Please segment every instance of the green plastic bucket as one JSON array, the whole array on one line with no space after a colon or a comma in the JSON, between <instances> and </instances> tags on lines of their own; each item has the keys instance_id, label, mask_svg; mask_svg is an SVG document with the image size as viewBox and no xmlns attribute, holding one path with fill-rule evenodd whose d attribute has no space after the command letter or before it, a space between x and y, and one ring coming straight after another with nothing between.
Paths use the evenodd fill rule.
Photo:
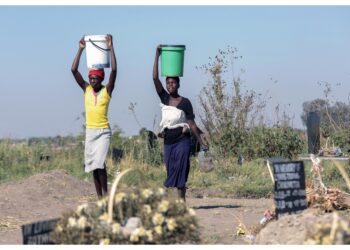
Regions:
<instances>
[{"instance_id":1,"label":"green plastic bucket","mask_svg":"<svg viewBox=\"0 0 350 250\"><path fill-rule=\"evenodd\" d=\"M162 45L161 48L161 75L166 77L169 76L179 76L179 77L183 76L184 57L185 45Z\"/></svg>"}]
</instances>

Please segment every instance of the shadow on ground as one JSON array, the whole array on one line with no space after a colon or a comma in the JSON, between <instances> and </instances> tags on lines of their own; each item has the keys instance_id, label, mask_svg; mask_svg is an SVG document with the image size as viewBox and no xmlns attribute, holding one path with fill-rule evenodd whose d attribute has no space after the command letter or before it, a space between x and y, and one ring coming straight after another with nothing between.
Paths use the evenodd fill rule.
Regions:
<instances>
[{"instance_id":1,"label":"shadow on ground","mask_svg":"<svg viewBox=\"0 0 350 250\"><path fill-rule=\"evenodd\" d=\"M237 206L233 205L205 205L203 206L195 206L191 208L196 209L209 209L224 208L239 208L242 206L235 205Z\"/></svg>"}]
</instances>

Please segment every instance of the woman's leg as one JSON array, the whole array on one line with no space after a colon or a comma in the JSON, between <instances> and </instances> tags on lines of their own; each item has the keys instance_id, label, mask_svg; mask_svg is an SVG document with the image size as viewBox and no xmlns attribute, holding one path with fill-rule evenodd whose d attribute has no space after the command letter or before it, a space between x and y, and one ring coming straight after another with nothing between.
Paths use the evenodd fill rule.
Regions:
<instances>
[{"instance_id":1,"label":"woman's leg","mask_svg":"<svg viewBox=\"0 0 350 250\"><path fill-rule=\"evenodd\" d=\"M101 185L102 191L102 195L105 196L107 195L107 177L106 166L105 164L103 169L99 169L99 178Z\"/></svg>"},{"instance_id":2,"label":"woman's leg","mask_svg":"<svg viewBox=\"0 0 350 250\"><path fill-rule=\"evenodd\" d=\"M99 199L106 195L107 195L107 175L106 168L102 169L95 169L93 172L95 186L97 194Z\"/></svg>"},{"instance_id":3,"label":"woman's leg","mask_svg":"<svg viewBox=\"0 0 350 250\"><path fill-rule=\"evenodd\" d=\"M109 129L104 129L103 136L104 140L103 143L103 154L104 152L103 161L103 169L99 169L99 179L101 186L102 196L106 196L107 194L107 180L106 161L107 153L109 149L111 137L111 130Z\"/></svg>"},{"instance_id":4,"label":"woman's leg","mask_svg":"<svg viewBox=\"0 0 350 250\"><path fill-rule=\"evenodd\" d=\"M102 187L99 176L99 170L101 169L97 169L93 170L93 176L95 187L97 194L98 198L101 199L102 197Z\"/></svg>"},{"instance_id":5,"label":"woman's leg","mask_svg":"<svg viewBox=\"0 0 350 250\"><path fill-rule=\"evenodd\" d=\"M186 187L182 187L184 188L178 188L177 191L178 189L178 194L179 198L183 199L184 202L186 202Z\"/></svg>"}]
</instances>

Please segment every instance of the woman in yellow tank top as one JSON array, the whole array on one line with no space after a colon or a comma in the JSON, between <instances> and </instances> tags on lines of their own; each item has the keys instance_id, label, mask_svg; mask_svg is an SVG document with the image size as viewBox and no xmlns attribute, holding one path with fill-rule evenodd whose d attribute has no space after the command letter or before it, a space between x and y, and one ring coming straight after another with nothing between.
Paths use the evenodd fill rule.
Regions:
<instances>
[{"instance_id":1,"label":"woman in yellow tank top","mask_svg":"<svg viewBox=\"0 0 350 250\"><path fill-rule=\"evenodd\" d=\"M99 198L107 194L107 175L105 161L110 143L111 135L111 131L108 119L108 109L111 97L115 84L117 69L116 57L114 52L112 36L107 34L107 43L111 53L111 71L109 80L106 86L102 85L102 81L104 80L104 69L89 69L89 82L86 82L78 70L81 55L85 47L84 37L80 40L78 51L73 62L71 70L77 83L81 87L84 92L84 99L86 119L86 126L85 149L84 155L85 161L85 172L89 172L93 171L93 175L96 191Z\"/></svg>"}]
</instances>

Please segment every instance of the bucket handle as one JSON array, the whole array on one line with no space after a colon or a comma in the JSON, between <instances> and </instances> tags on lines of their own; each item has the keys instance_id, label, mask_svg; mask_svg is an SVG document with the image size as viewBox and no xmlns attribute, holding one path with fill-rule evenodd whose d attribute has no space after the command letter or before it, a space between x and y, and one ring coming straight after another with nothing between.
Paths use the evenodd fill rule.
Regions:
<instances>
[{"instance_id":1,"label":"bucket handle","mask_svg":"<svg viewBox=\"0 0 350 250\"><path fill-rule=\"evenodd\" d=\"M138 169L137 169L130 168L125 170L117 176L112 185L111 191L109 196L108 207L108 223L111 223L113 220L113 208L114 198L117 188L117 186L121 179L124 175L131 171L135 171L139 173L140 177L142 182L145 183L145 181L143 173Z\"/></svg>"},{"instance_id":2,"label":"bucket handle","mask_svg":"<svg viewBox=\"0 0 350 250\"><path fill-rule=\"evenodd\" d=\"M94 43L91 39L92 38L89 38L89 42L90 42L96 47L104 51L109 51L111 50L107 48L107 49L101 47Z\"/></svg>"}]
</instances>

